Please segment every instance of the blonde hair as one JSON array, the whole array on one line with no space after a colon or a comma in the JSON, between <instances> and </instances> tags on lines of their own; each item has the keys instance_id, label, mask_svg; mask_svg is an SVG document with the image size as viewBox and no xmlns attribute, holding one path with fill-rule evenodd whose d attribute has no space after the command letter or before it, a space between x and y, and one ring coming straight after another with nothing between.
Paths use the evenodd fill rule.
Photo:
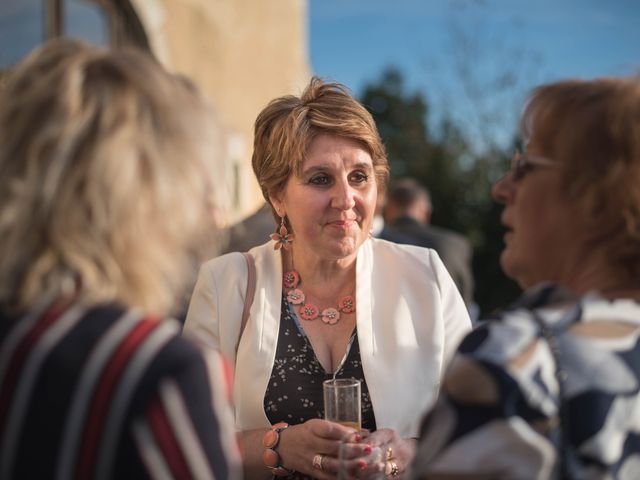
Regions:
<instances>
[{"instance_id":1,"label":"blonde hair","mask_svg":"<svg viewBox=\"0 0 640 480\"><path fill-rule=\"evenodd\" d=\"M254 148L252 158L253 169L265 199L270 203L270 195L281 191L292 173L298 173L308 148L316 136L322 133L335 135L358 141L367 151L371 157L379 189L383 189L388 181L389 167L384 147L371 114L349 94L345 87L336 83L326 83L314 76L299 98L292 95L276 98L264 108L255 121Z\"/></svg>"},{"instance_id":2,"label":"blonde hair","mask_svg":"<svg viewBox=\"0 0 640 480\"><path fill-rule=\"evenodd\" d=\"M562 164L561 174L568 201L576 207L589 235L589 244L595 247L605 248L612 264L634 281L640 280L640 77L627 78L606 78L589 81L571 80L541 86L533 91L521 119L521 129L529 140L534 137L543 154Z\"/></svg>"},{"instance_id":3,"label":"blonde hair","mask_svg":"<svg viewBox=\"0 0 640 480\"><path fill-rule=\"evenodd\" d=\"M0 256L0 302L7 308L25 312L47 291L65 295L70 285L82 303L115 302L161 314L168 313L191 279L195 255L213 239L211 195L213 170L220 155L221 134L212 112L188 80L169 74L149 56L135 50L107 51L66 39L48 43L31 54L14 70L0 96Z\"/></svg>"}]
</instances>

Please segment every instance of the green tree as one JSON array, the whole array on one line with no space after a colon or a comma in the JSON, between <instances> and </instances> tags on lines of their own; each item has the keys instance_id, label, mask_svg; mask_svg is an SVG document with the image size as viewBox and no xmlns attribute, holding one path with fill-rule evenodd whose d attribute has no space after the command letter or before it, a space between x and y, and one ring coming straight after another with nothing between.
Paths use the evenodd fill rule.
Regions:
<instances>
[{"instance_id":1,"label":"green tree","mask_svg":"<svg viewBox=\"0 0 640 480\"><path fill-rule=\"evenodd\" d=\"M443 119L437 134L430 133L428 126L428 104L420 92L406 92L402 74L397 68L389 67L383 72L379 80L366 85L360 99L373 115L387 150L392 172L392 179L406 176L413 177L427 187L431 193L434 210L432 220L434 224L460 232L469 238L474 248L475 299L484 315L514 299L519 292L515 284L504 276L500 269L498 260L502 245L502 231L499 219L501 208L492 201L490 194L491 179L499 177L509 163L506 154L497 150L481 155L475 153L462 130L450 119Z\"/></svg>"}]
</instances>

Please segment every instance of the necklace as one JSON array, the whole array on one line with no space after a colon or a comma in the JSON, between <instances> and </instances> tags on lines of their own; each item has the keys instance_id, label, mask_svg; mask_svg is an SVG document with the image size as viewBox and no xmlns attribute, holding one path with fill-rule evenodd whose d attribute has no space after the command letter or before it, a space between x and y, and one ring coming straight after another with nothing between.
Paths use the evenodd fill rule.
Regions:
<instances>
[{"instance_id":1,"label":"necklace","mask_svg":"<svg viewBox=\"0 0 640 480\"><path fill-rule=\"evenodd\" d=\"M319 317L325 323L334 325L340 318L340 313L355 313L355 298L351 295L346 295L340 298L337 308L330 307L320 311L317 306L309 302L305 303L305 294L298 286L300 282L300 275L294 270L284 273L283 278L283 287L290 289L287 293L287 300L290 304L299 308L299 314L302 319L311 321Z\"/></svg>"}]
</instances>

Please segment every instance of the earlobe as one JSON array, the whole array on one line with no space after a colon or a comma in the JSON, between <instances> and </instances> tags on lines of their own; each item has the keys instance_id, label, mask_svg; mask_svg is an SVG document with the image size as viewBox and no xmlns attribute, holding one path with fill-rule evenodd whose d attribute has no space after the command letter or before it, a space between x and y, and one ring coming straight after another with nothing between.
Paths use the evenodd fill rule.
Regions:
<instances>
[{"instance_id":1,"label":"earlobe","mask_svg":"<svg viewBox=\"0 0 640 480\"><path fill-rule=\"evenodd\" d=\"M279 206L276 202L271 201L271 203L275 211L278 216L281 216L280 212L281 210Z\"/></svg>"},{"instance_id":2,"label":"earlobe","mask_svg":"<svg viewBox=\"0 0 640 480\"><path fill-rule=\"evenodd\" d=\"M283 217L287 214L284 210L283 205L280 199L275 195L269 195L269 197L271 204L276 211L279 217Z\"/></svg>"}]
</instances>

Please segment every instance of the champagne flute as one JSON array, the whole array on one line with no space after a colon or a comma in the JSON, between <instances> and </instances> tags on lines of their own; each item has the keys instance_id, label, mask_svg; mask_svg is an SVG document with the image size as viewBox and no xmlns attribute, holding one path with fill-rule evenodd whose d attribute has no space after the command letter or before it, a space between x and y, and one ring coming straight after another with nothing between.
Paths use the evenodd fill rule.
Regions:
<instances>
[{"instance_id":1,"label":"champagne flute","mask_svg":"<svg viewBox=\"0 0 640 480\"><path fill-rule=\"evenodd\" d=\"M354 429L357 431L347 433L340 443L339 456L338 480L344 480L351 479L358 466L358 462L365 461L366 467L358 472L359 478L370 480L384 480L384 460L380 448L374 448L367 456L362 456L360 442L369 434L361 429L361 381L354 379L338 379L334 378L323 382L325 419Z\"/></svg>"},{"instance_id":2,"label":"champagne flute","mask_svg":"<svg viewBox=\"0 0 640 480\"><path fill-rule=\"evenodd\" d=\"M353 428L357 430L361 430L361 384L359 380L353 379L338 379L334 378L323 382L324 407L325 419L334 422Z\"/></svg>"}]
</instances>

